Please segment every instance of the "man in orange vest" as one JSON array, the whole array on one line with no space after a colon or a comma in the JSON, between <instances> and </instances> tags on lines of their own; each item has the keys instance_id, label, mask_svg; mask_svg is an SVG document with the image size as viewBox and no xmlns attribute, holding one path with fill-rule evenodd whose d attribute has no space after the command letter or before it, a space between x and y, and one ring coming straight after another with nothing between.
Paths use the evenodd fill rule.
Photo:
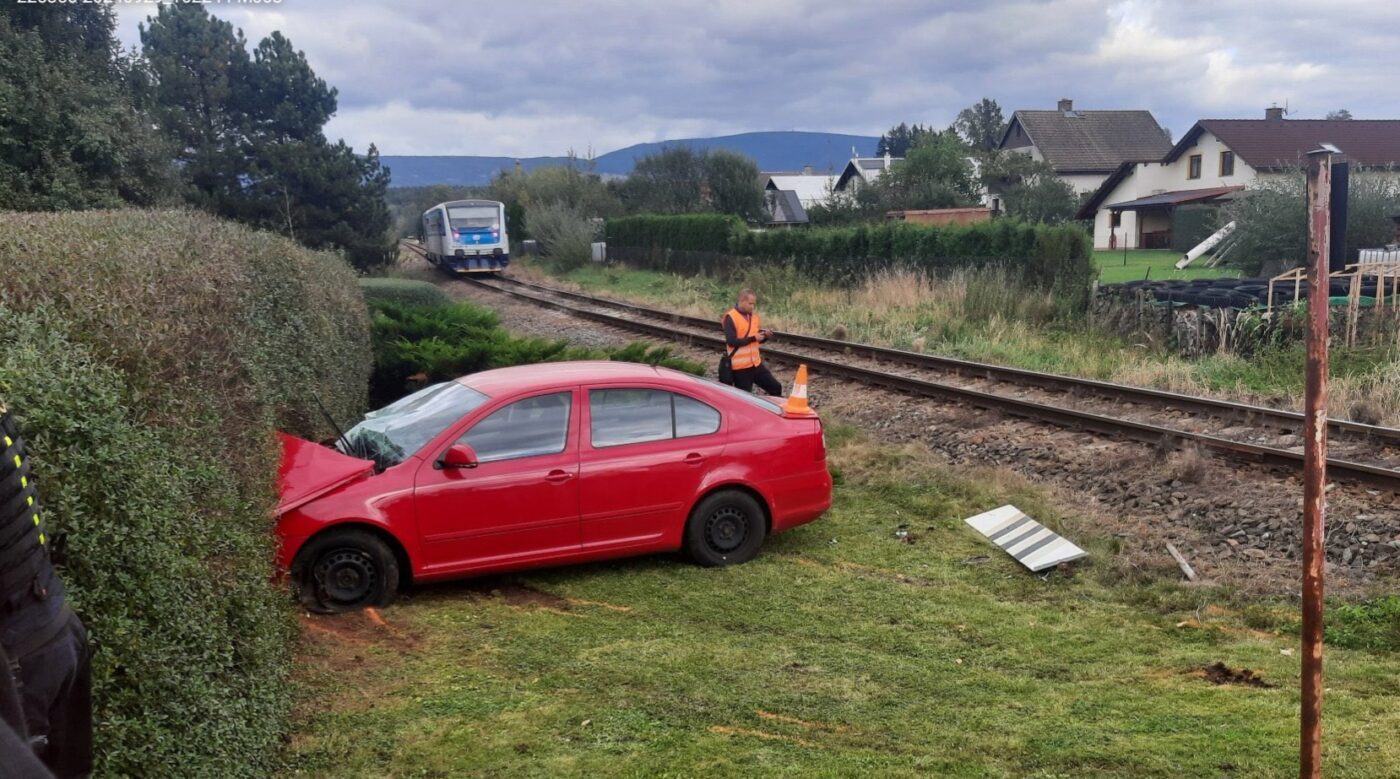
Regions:
<instances>
[{"instance_id":1,"label":"man in orange vest","mask_svg":"<svg viewBox=\"0 0 1400 779\"><path fill-rule=\"evenodd\" d=\"M759 345L771 338L771 331L762 328L760 318L756 311L756 292L747 288L741 291L735 307L726 313L722 321L732 372L732 385L741 390L750 392L756 383L769 396L782 396L782 389L780 384L763 364Z\"/></svg>"}]
</instances>

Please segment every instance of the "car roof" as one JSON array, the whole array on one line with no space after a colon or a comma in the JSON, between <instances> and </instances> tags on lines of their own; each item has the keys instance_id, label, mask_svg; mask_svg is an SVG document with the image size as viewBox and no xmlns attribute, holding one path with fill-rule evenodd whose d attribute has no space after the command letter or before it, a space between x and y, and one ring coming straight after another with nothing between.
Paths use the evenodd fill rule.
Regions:
<instances>
[{"instance_id":1,"label":"car roof","mask_svg":"<svg viewBox=\"0 0 1400 779\"><path fill-rule=\"evenodd\" d=\"M654 380L662 376L672 378L675 372L643 364L613 361L575 361L541 363L488 370L457 378L458 383L492 396L560 386L570 386L578 383L623 380Z\"/></svg>"}]
</instances>

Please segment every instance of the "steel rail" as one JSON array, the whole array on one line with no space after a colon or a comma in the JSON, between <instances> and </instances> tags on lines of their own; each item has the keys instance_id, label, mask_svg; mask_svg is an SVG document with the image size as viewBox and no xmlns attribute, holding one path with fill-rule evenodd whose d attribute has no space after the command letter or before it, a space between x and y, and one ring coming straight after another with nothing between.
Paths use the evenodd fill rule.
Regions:
<instances>
[{"instance_id":1,"label":"steel rail","mask_svg":"<svg viewBox=\"0 0 1400 779\"><path fill-rule=\"evenodd\" d=\"M1152 444L1168 441L1179 443L1193 442L1235 459L1298 471L1303 468L1303 455L1291 451L1231 440L1214 436L1053 406L1044 403L848 365L820 357L765 346L764 354L773 360L794 365L802 363L819 372L914 395L962 403L1075 429ZM653 336L665 340L722 349L726 343L721 336L680 331L662 324L621 317L571 305L491 283L497 279L465 278L469 283L584 319ZM1400 471L1345 460L1328 458L1329 473L1336 478L1400 493Z\"/></svg>"}]
</instances>

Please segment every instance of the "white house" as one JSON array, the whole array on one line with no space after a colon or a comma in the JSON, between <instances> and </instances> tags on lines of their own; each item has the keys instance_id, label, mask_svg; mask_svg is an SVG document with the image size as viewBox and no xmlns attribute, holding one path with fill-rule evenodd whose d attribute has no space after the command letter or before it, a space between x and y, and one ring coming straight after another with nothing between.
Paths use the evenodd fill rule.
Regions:
<instances>
[{"instance_id":1,"label":"white house","mask_svg":"<svg viewBox=\"0 0 1400 779\"><path fill-rule=\"evenodd\" d=\"M853 157L836 179L833 188L836 192L853 193L861 186L877 180L879 176L893 168L896 164L902 162L904 158L895 158L887 153L882 157L873 157L869 158Z\"/></svg>"},{"instance_id":2,"label":"white house","mask_svg":"<svg viewBox=\"0 0 1400 779\"><path fill-rule=\"evenodd\" d=\"M1284 120L1282 108L1269 108L1262 119L1200 120L1157 162L1123 162L1082 205L1077 218L1094 220L1094 248L1169 248L1171 241L1172 210L1178 206L1195 203L1219 203L1234 197L1261 178L1282 175L1303 165L1307 154L1325 142L1335 144L1352 163L1369 168L1400 165L1400 120Z\"/></svg>"},{"instance_id":3,"label":"white house","mask_svg":"<svg viewBox=\"0 0 1400 779\"><path fill-rule=\"evenodd\" d=\"M1048 162L1059 178L1069 184L1077 194L1095 191L1123 162L1158 160L1171 148L1170 136L1147 110L1074 110L1072 100L1060 99L1056 110L1019 110L1014 112L998 144L998 148L1029 154L1033 159Z\"/></svg>"},{"instance_id":4,"label":"white house","mask_svg":"<svg viewBox=\"0 0 1400 779\"><path fill-rule=\"evenodd\" d=\"M770 192L793 191L804 209L825 203L835 187L837 176L826 174L814 174L809 166L801 173L777 173L765 174L763 190Z\"/></svg>"}]
</instances>

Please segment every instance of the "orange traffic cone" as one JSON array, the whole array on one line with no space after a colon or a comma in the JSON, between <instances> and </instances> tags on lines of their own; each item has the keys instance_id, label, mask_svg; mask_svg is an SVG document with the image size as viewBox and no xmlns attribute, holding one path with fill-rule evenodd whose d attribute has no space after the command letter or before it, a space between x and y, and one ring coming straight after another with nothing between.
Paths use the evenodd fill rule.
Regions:
<instances>
[{"instance_id":1,"label":"orange traffic cone","mask_svg":"<svg viewBox=\"0 0 1400 779\"><path fill-rule=\"evenodd\" d=\"M809 406L807 395L808 376L806 364L801 364L798 369L791 393L783 407L783 414L793 416L816 416L815 412Z\"/></svg>"}]
</instances>

